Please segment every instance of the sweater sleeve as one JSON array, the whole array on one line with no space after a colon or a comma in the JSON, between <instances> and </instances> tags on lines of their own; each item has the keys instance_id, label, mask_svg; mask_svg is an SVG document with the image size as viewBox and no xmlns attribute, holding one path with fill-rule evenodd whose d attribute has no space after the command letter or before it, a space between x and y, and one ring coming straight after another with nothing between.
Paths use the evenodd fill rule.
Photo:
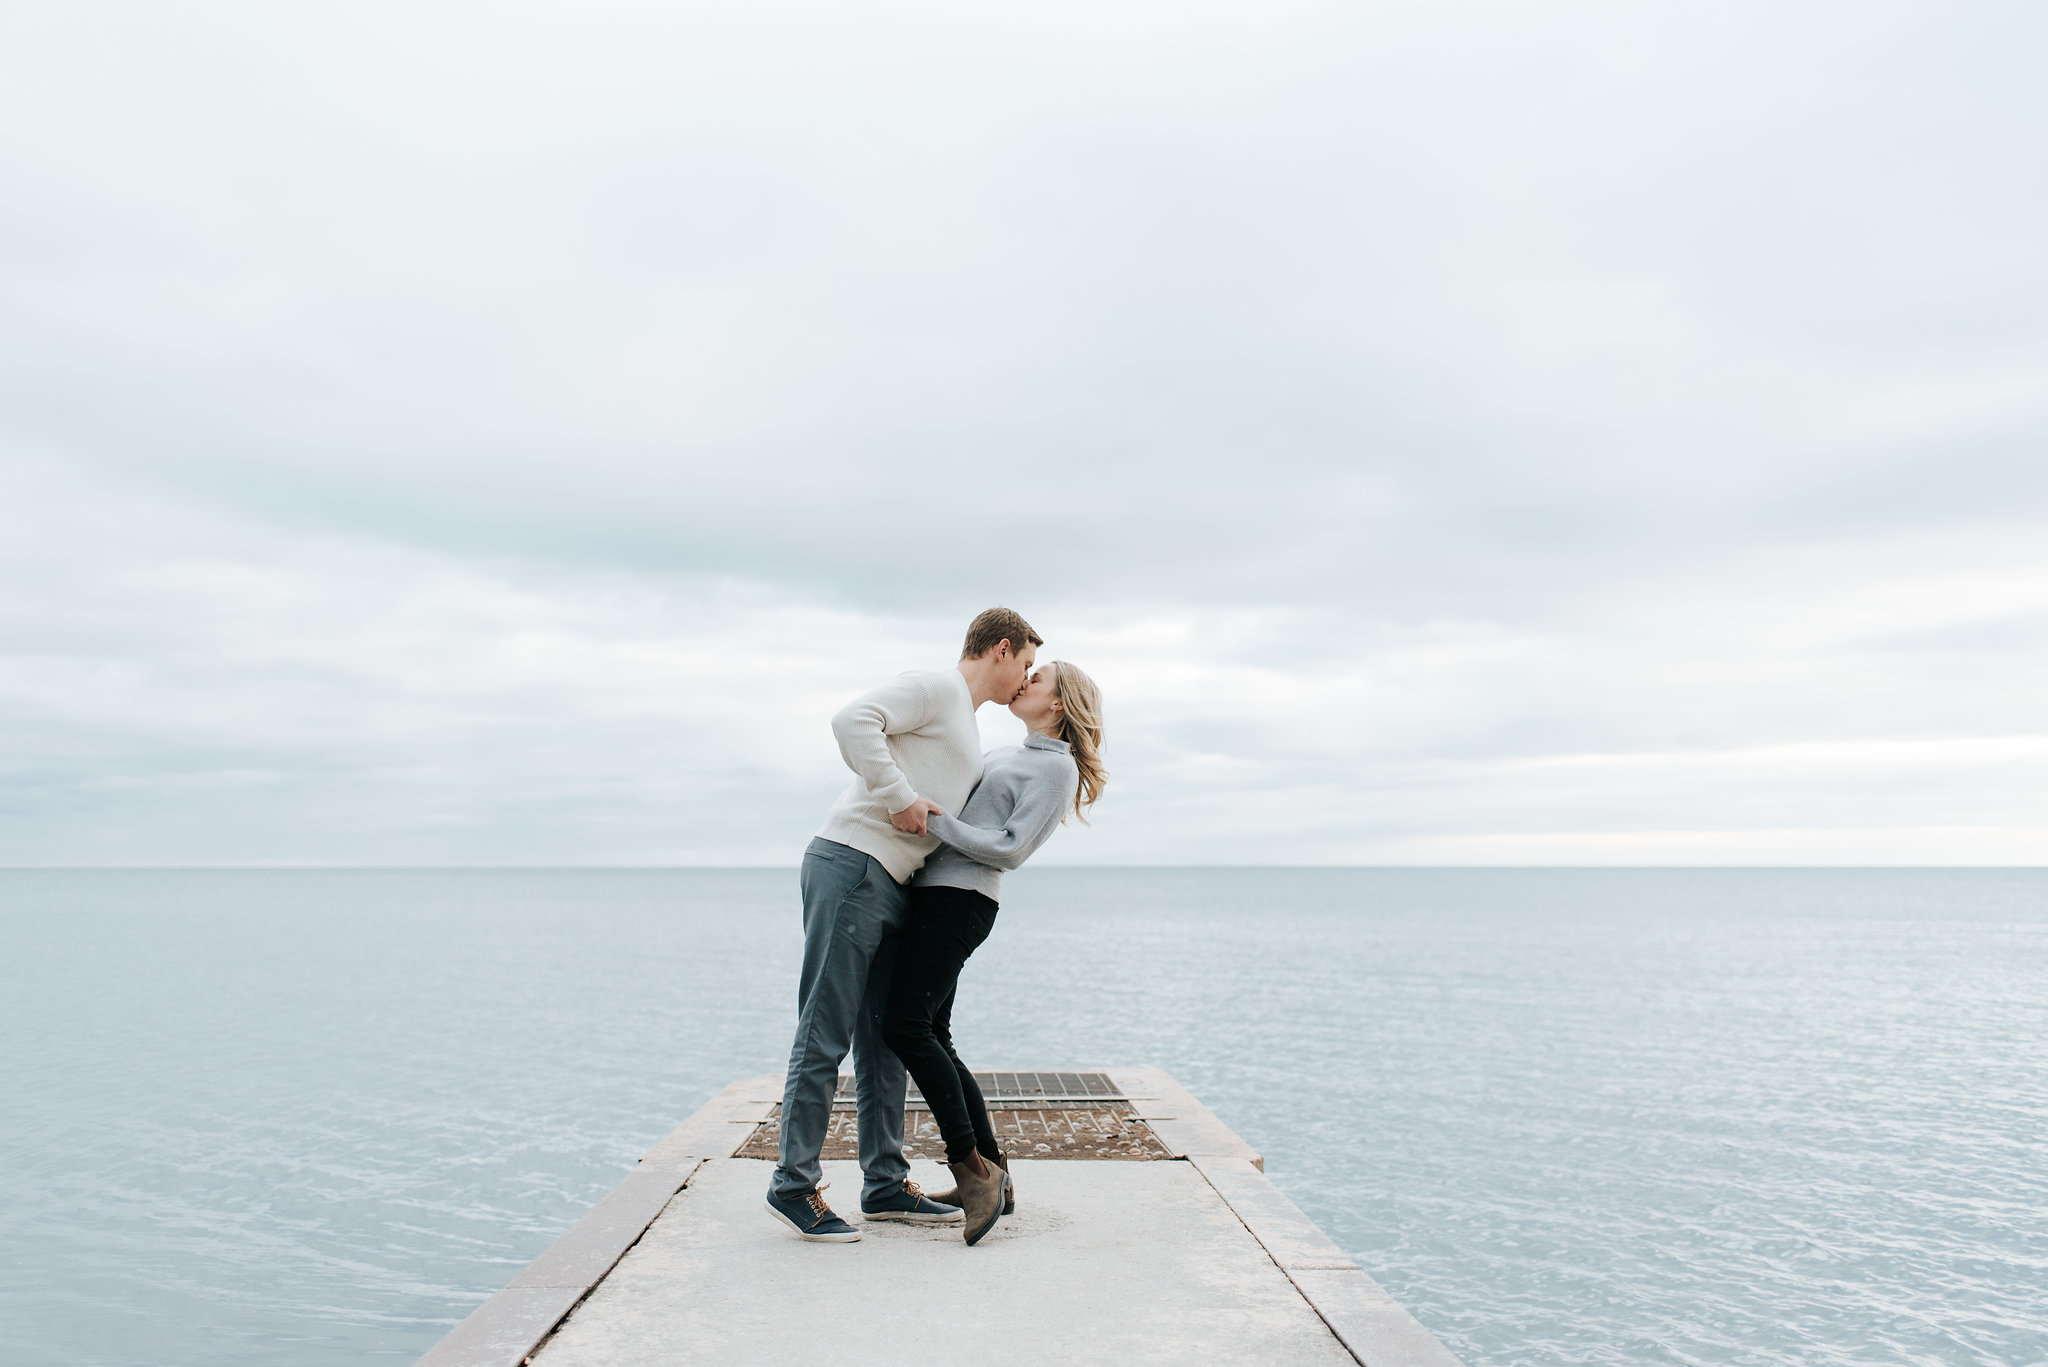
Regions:
<instances>
[{"instance_id":1,"label":"sweater sleeve","mask_svg":"<svg viewBox=\"0 0 2048 1367\"><path fill-rule=\"evenodd\" d=\"M892 815L909 807L919 795L895 762L885 737L916 730L934 720L939 707L933 690L921 674L914 671L899 676L848 703L832 719L832 729L843 760Z\"/></svg>"},{"instance_id":2,"label":"sweater sleeve","mask_svg":"<svg viewBox=\"0 0 2048 1367\"><path fill-rule=\"evenodd\" d=\"M1024 787L1003 829L969 825L950 816L935 813L926 820L929 832L979 863L1011 872L1020 866L1053 834L1079 780L1071 762L1038 771Z\"/></svg>"}]
</instances>

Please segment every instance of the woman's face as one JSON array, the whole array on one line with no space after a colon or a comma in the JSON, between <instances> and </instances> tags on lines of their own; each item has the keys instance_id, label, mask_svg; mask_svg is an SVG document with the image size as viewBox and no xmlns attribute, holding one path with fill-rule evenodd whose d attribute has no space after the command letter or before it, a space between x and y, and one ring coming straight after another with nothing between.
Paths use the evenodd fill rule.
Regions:
<instances>
[{"instance_id":1,"label":"woman's face","mask_svg":"<svg viewBox=\"0 0 2048 1367\"><path fill-rule=\"evenodd\" d=\"M1009 710L1034 731L1045 731L1058 716L1060 706L1057 698L1056 683L1057 664L1050 662L1029 674L1024 687L1009 704Z\"/></svg>"}]
</instances>

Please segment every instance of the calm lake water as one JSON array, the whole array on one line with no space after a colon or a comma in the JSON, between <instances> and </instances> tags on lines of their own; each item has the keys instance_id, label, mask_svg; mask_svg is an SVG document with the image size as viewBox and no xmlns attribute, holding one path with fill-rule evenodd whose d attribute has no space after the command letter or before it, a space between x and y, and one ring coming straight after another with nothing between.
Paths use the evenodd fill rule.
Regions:
<instances>
[{"instance_id":1,"label":"calm lake water","mask_svg":"<svg viewBox=\"0 0 2048 1367\"><path fill-rule=\"evenodd\" d=\"M1473 1367L1533 1363L2038 1364L2048 1355L2048 872L1042 870L1013 876L994 938L970 966L955 1027L977 1065L1124 1062L1169 1068L1266 1157L1269 1175ZM788 1044L799 943L794 871L0 873L1 1314L11 1364L334 1364L411 1360L608 1190L641 1152L732 1077L778 1070Z\"/></svg>"}]
</instances>

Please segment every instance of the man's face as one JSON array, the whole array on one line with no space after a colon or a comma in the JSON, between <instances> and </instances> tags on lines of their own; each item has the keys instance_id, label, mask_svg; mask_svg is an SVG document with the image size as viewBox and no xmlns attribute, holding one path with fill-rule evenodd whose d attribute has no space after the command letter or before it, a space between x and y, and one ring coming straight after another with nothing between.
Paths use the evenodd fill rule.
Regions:
<instances>
[{"instance_id":1,"label":"man's face","mask_svg":"<svg viewBox=\"0 0 2048 1367\"><path fill-rule=\"evenodd\" d=\"M994 684L995 701L1005 706L1024 690L1035 663L1035 646L1026 643L1021 653L1012 651L1006 655L1002 646L998 647Z\"/></svg>"}]
</instances>

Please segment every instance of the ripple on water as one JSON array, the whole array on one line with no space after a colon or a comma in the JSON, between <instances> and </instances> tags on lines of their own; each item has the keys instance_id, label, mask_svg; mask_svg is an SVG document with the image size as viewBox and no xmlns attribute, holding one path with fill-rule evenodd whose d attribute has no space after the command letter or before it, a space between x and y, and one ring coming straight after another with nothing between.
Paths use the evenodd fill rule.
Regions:
<instances>
[{"instance_id":1,"label":"ripple on water","mask_svg":"<svg viewBox=\"0 0 2048 1367\"><path fill-rule=\"evenodd\" d=\"M2048 1364L2048 874L2020 872L1039 871L1013 878L994 938L968 967L958 1028L971 1060L1149 1062L1171 1069L1264 1153L1272 1177L1470 1363ZM797 945L793 874L705 871L652 873L0 874L9 944L0 1043L12 1089L0 1185L0 1234L15 1269L0 1294L18 1359L73 1364L340 1362L413 1357L583 1211L650 1142L731 1077L774 1069L787 1045Z\"/></svg>"}]
</instances>

